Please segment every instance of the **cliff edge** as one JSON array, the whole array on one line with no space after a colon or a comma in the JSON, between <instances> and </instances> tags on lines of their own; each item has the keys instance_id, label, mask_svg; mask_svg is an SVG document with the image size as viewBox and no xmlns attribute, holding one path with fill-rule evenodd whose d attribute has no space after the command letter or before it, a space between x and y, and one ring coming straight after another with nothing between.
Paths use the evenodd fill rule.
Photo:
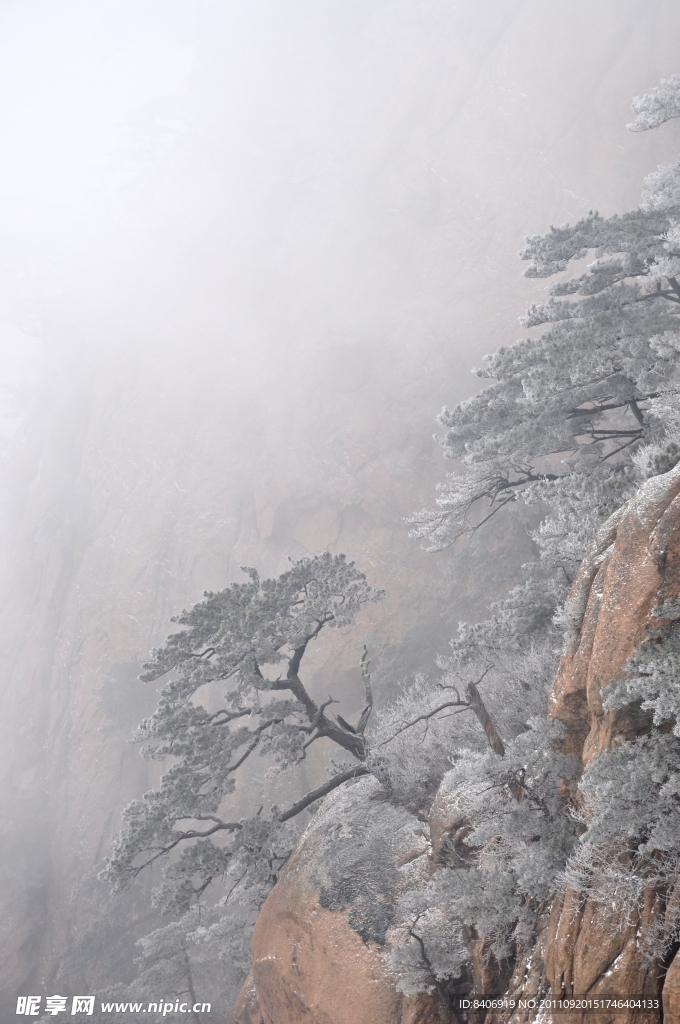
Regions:
<instances>
[{"instance_id":1,"label":"cliff edge","mask_svg":"<svg viewBox=\"0 0 680 1024\"><path fill-rule=\"evenodd\" d=\"M382 958L396 898L414 880L414 873L441 871L436 852L459 825L449 794L437 794L426 826L407 811L389 804L375 779L364 779L329 797L316 814L259 916L253 939L253 969L235 1009L235 1024L430 1024L449 1018L434 996L406 997L400 994ZM680 595L680 466L649 481L600 530L580 568L567 604L567 640L550 698L548 714L564 724L563 750L579 758L582 768L601 752L649 731L651 720L634 705L611 711L604 706L603 689L623 674L626 661L659 622L652 610ZM593 903L583 894L568 889L555 901L538 928L539 940L531 955L516 965L506 991L515 998L640 997L659 1000L660 1009L643 1012L635 1008L587 1013L588 1024L680 1022L680 954L669 955L667 964L649 963L640 947L644 931L655 927L673 898L649 888L644 906L635 914ZM480 968L475 979L477 991L498 994L499 977ZM495 1018L517 1024L537 1018L536 1009L527 1009ZM586 1014L577 1010L555 1016L563 1024L586 1021Z\"/></svg>"}]
</instances>

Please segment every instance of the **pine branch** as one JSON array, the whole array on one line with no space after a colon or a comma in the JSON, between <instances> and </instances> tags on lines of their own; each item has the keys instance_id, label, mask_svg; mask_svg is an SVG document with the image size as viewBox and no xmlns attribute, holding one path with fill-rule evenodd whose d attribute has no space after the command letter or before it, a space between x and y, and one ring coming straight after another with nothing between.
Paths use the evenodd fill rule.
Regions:
<instances>
[{"instance_id":1,"label":"pine branch","mask_svg":"<svg viewBox=\"0 0 680 1024\"><path fill-rule=\"evenodd\" d=\"M351 779L371 774L370 769L363 765L356 765L344 771L316 789L307 794L279 816L279 821L284 822L292 818L316 801Z\"/></svg>"},{"instance_id":2,"label":"pine branch","mask_svg":"<svg viewBox=\"0 0 680 1024\"><path fill-rule=\"evenodd\" d=\"M204 832L200 832L196 830L189 830L178 834L174 840L155 850L154 854L141 864L130 869L131 877L135 878L146 868L150 866L160 858L165 856L181 843L187 840L207 838L221 831L233 831L240 830L243 826L241 822L220 822Z\"/></svg>"}]
</instances>

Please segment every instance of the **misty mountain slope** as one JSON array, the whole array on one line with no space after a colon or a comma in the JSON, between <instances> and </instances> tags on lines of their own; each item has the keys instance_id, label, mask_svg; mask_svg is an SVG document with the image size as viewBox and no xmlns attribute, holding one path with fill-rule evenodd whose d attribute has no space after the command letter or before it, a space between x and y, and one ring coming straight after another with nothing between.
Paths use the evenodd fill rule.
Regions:
<instances>
[{"instance_id":1,"label":"misty mountain slope","mask_svg":"<svg viewBox=\"0 0 680 1024\"><path fill-rule=\"evenodd\" d=\"M427 665L460 616L482 616L490 597L478 568L485 548L470 547L448 577L449 556L425 556L401 520L429 500L442 469L432 437L436 412L472 392L471 362L517 335L516 318L538 287L522 280L515 254L523 235L601 203L606 212L634 204L639 177L665 157L666 137L626 136L627 99L670 71L676 11L670 3L576 4L559 13L536 3L487 3L471 14L467 4L299 4L288 20L275 5L150 5L142 16L131 6L74 7L59 25L39 6L39 28L13 3L5 9L5 85L15 74L14 109L0 103L0 123L9 140L0 168L9 207L0 245L2 319L38 334L46 350L42 374L25 417L2 454L0 769L7 837L2 988L11 992L50 977L57 955L91 922L93 910L70 895L106 852L122 807L154 781L127 738L131 718L147 713L153 694L133 702L132 668L166 635L169 616L210 589L238 579L241 563L279 573L289 555L344 550L388 596L352 634L315 653L313 687L335 687L352 712L363 638L384 655L380 686ZM513 567L493 568L482 577L507 590ZM519 522L517 557L524 561L532 549ZM44 57L47 70L37 85L25 72ZM127 694L124 714L113 695L119 686Z\"/></svg>"}]
</instances>

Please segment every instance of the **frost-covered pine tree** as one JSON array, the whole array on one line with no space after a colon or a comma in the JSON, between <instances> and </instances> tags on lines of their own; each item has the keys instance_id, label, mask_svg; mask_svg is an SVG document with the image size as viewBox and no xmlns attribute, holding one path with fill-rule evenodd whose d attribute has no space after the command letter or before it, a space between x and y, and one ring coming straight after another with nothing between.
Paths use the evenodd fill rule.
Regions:
<instances>
[{"instance_id":1,"label":"frost-covered pine tree","mask_svg":"<svg viewBox=\"0 0 680 1024\"><path fill-rule=\"evenodd\" d=\"M450 710L471 718L469 745L503 751L503 744L477 685L482 678L444 676L438 700L427 705L413 693L368 737L366 730L373 704L366 648L361 663L367 699L354 724L331 712L332 697L318 704L308 691L301 676L304 654L324 629L351 627L364 604L381 598L346 557L327 554L300 560L278 578L262 580L254 569L246 569L249 580L212 594L175 618L180 628L150 657L141 679L152 682L168 674L156 712L137 730L145 757L170 762L158 786L124 810L124 825L101 876L118 892L126 889L144 870L161 861L163 876L154 893L154 904L170 921L141 940L142 953L135 982L111 989L111 998L120 1001L133 991L151 995L155 986L182 996L205 987L216 974L225 979L219 958L228 950L233 975L256 911L277 879L297 837L296 816L335 788L368 772L378 776L390 797L417 810L427 807L461 737L441 733L440 713ZM322 737L333 742L346 761L333 767L329 780L281 810L266 791L245 798L239 785L258 754L264 754L277 771L291 769L302 762L310 745ZM426 771L424 746L404 777L395 772L403 750L400 737L410 729L417 738L420 725L437 741L429 754L430 770ZM523 728L517 711L503 719L511 731ZM527 708L525 693L515 702ZM225 883L224 896L213 883ZM231 688L217 700L224 683ZM253 805L244 815L244 802Z\"/></svg>"},{"instance_id":2,"label":"frost-covered pine tree","mask_svg":"<svg viewBox=\"0 0 680 1024\"><path fill-rule=\"evenodd\" d=\"M490 658L513 706L524 659L540 657L547 666L559 647L560 629L553 616L597 527L649 476L670 469L680 458L680 161L648 176L639 210L604 220L593 212L574 225L528 239L523 253L530 277L558 277L545 303L530 307L523 324L544 332L492 355L480 375L494 382L477 396L441 416L445 454L463 467L443 483L437 506L414 517L415 532L436 550L481 527L513 501L542 502L547 511L536 536L542 560L484 624L461 626L451 657L440 662L451 678ZM446 999L453 979L458 992L470 986L473 957L496 957L499 978L535 940L537 927L560 889L568 884L617 910L624 925L653 888L662 902L658 934L647 936L649 958L657 958L680 937L680 917L671 898L680 880L680 774L677 769L680 752L680 604L668 601L659 611L659 627L630 661L625 679L609 688L607 707L635 703L650 715L649 734L596 758L578 782L578 800L567 799L576 769L554 749L555 727L528 709L523 726L505 711L497 693L486 697L506 738L499 749L483 750L462 731L438 791L457 826L431 880L404 894L389 960L406 992L435 988ZM680 115L680 76L675 76L633 103L637 117L631 128L643 131ZM418 758L418 743L402 743L397 760L403 777ZM419 686L419 703L434 702L446 680ZM573 278L562 276L572 263L591 256L592 262ZM433 740L421 734L417 740L429 750Z\"/></svg>"},{"instance_id":3,"label":"frost-covered pine tree","mask_svg":"<svg viewBox=\"0 0 680 1024\"><path fill-rule=\"evenodd\" d=\"M446 457L461 464L441 485L436 507L421 511L412 520L415 535L424 539L431 550L444 548L466 533L474 532L517 499L548 509L536 536L543 563L497 612L496 636L507 640L508 634L546 630L596 528L629 496L645 475L669 469L680 455L680 415L677 404L680 345L680 162L660 168L645 179L641 207L629 213L604 219L592 211L574 225L550 229L546 235L529 237L520 256L530 264L524 274L531 278L555 278L545 302L533 304L521 321L525 327L543 331L489 356L477 376L493 382L474 397L439 415L445 433L440 439ZM637 116L630 128L640 132L680 115L680 76L674 76L632 103ZM589 256L592 261L571 278L564 273ZM476 635L467 629L462 642L469 647Z\"/></svg>"},{"instance_id":4,"label":"frost-covered pine tree","mask_svg":"<svg viewBox=\"0 0 680 1024\"><path fill-rule=\"evenodd\" d=\"M124 889L146 868L162 860L165 879L154 895L157 907L171 915L184 915L216 879L230 878L233 896L257 906L275 881L295 838L294 817L337 786L368 771L363 763L366 753L365 729L372 706L370 679L365 673L367 701L354 726L330 713L333 698L317 703L308 692L300 675L305 652L324 629L350 627L364 604L380 599L351 561L328 553L298 561L277 578L262 580L254 569L246 569L249 580L212 594L174 619L181 627L151 657L141 678L149 683L168 674L156 712L137 730L145 758L171 762L159 785L124 810L124 825L102 875L116 891ZM229 808L240 796L237 786L258 754L267 755L276 769L285 770L301 763L310 745L322 737L331 740L350 761L327 781L282 811L264 794L250 814L229 814ZM224 682L231 687L214 709L208 705Z\"/></svg>"},{"instance_id":5,"label":"frost-covered pine tree","mask_svg":"<svg viewBox=\"0 0 680 1024\"><path fill-rule=\"evenodd\" d=\"M242 908L232 908L231 915L223 916L218 909L196 904L182 916L148 933L136 944L140 954L136 957L137 974L130 984L112 984L103 992L94 1012L94 1020L116 1024L145 1024L150 1019L162 1019L170 1024L188 1021L197 1024L207 1015L201 1008L210 1006L213 1013L216 1007L234 1002L239 988L249 968L250 915ZM120 1011L97 1012L102 1004L121 1007ZM154 1018L149 1017L149 1003L159 1008ZM136 1004L138 1011L130 1008Z\"/></svg>"},{"instance_id":6,"label":"frost-covered pine tree","mask_svg":"<svg viewBox=\"0 0 680 1024\"><path fill-rule=\"evenodd\" d=\"M561 782L574 775L574 760L558 755L550 747L561 734L561 727L542 718L531 718L519 735L505 743L502 755L493 750L457 750L441 783L437 800L449 804L450 835L438 858L440 865L429 879L405 892L400 901L400 921L395 927L388 963L400 976L400 986L406 995L422 989L443 991L452 980L459 995L473 988L471 969L477 947L486 959L495 958L499 979L511 972L516 958L533 948L539 922L548 908L581 828L570 812Z\"/></svg>"}]
</instances>

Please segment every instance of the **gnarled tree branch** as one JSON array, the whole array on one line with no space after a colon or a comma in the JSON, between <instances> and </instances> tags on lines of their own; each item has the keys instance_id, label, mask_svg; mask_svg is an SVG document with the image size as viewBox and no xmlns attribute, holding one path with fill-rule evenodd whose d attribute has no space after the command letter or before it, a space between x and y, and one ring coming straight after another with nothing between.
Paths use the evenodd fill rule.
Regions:
<instances>
[{"instance_id":1,"label":"gnarled tree branch","mask_svg":"<svg viewBox=\"0 0 680 1024\"><path fill-rule=\"evenodd\" d=\"M307 794L279 816L280 822L285 822L298 814L307 807L351 779L370 774L370 770L365 765L356 765L337 775L321 786Z\"/></svg>"}]
</instances>

